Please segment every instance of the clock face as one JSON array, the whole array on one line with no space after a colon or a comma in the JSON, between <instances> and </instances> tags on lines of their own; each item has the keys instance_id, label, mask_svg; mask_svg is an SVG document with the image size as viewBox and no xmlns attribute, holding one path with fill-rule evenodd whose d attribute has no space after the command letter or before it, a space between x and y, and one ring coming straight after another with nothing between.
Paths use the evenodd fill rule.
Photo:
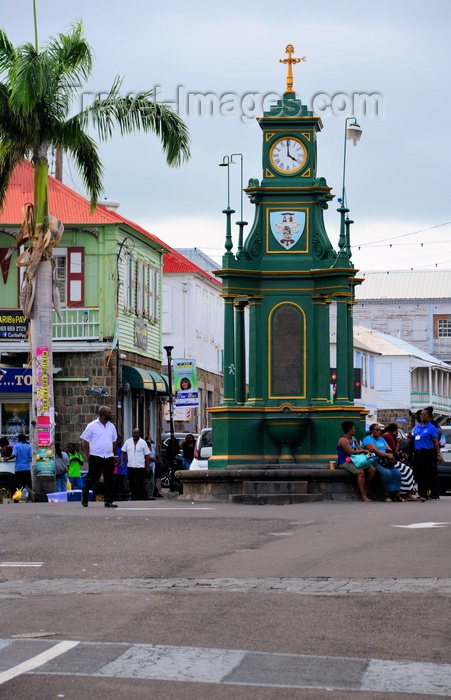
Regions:
<instances>
[{"instance_id":1,"label":"clock face","mask_svg":"<svg viewBox=\"0 0 451 700\"><path fill-rule=\"evenodd\" d=\"M307 157L307 152L305 147L301 141L293 137L285 137L276 141L270 149L270 159L272 167L279 172L283 174L294 174L301 170L305 164Z\"/></svg>"}]
</instances>

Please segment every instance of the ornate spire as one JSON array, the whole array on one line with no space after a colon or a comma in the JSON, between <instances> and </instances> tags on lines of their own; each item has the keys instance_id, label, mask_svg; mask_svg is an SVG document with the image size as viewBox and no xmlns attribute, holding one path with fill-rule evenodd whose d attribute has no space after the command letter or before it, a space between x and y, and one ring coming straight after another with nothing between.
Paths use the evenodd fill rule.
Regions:
<instances>
[{"instance_id":1,"label":"ornate spire","mask_svg":"<svg viewBox=\"0 0 451 700\"><path fill-rule=\"evenodd\" d=\"M289 44L286 48L285 52L288 54L288 58L283 59L279 59L279 62L287 65L287 83L285 93L294 93L293 84L293 79L292 66L302 61L302 62L306 60L305 56L298 58L293 58L292 55L295 50L293 45Z\"/></svg>"}]
</instances>

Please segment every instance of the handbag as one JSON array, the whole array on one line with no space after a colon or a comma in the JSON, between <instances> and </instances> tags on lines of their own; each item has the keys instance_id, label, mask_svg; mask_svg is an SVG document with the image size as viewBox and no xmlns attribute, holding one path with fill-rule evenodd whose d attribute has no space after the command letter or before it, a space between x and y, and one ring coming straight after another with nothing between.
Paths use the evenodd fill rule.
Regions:
<instances>
[{"instance_id":1,"label":"handbag","mask_svg":"<svg viewBox=\"0 0 451 700\"><path fill-rule=\"evenodd\" d=\"M66 465L62 457L55 455L55 460L56 476L61 476L67 473L68 470Z\"/></svg>"},{"instance_id":2,"label":"handbag","mask_svg":"<svg viewBox=\"0 0 451 700\"><path fill-rule=\"evenodd\" d=\"M367 458L366 454L351 454L350 458L355 467L360 469L364 469L374 465L373 464L372 461Z\"/></svg>"},{"instance_id":3,"label":"handbag","mask_svg":"<svg viewBox=\"0 0 451 700\"><path fill-rule=\"evenodd\" d=\"M386 468L390 468L394 467L394 462L387 457L379 457L378 460L380 465Z\"/></svg>"}]
</instances>

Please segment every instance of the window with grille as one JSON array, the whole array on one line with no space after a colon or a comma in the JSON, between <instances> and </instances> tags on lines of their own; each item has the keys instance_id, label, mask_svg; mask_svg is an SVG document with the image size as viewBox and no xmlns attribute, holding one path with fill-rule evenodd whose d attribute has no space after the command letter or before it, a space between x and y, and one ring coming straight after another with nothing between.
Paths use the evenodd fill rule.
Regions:
<instances>
[{"instance_id":1,"label":"window with grille","mask_svg":"<svg viewBox=\"0 0 451 700\"><path fill-rule=\"evenodd\" d=\"M446 338L451 337L451 319L442 318L438 319L437 328L438 338Z\"/></svg>"}]
</instances>

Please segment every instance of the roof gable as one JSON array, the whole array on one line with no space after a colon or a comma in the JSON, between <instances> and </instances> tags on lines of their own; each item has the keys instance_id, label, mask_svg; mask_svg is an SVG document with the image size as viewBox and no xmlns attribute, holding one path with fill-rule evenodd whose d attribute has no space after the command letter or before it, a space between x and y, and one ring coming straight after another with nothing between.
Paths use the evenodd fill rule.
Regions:
<instances>
[{"instance_id":1,"label":"roof gable","mask_svg":"<svg viewBox=\"0 0 451 700\"><path fill-rule=\"evenodd\" d=\"M383 333L373 329L368 329L362 326L354 326L354 337L358 338L366 345L375 351L383 355L402 356L409 357L433 366L440 366L451 369L450 365L444 362L404 340Z\"/></svg>"},{"instance_id":2,"label":"roof gable","mask_svg":"<svg viewBox=\"0 0 451 700\"><path fill-rule=\"evenodd\" d=\"M209 281L215 283L219 288L223 285L220 281L198 266L190 260L179 253L175 250L172 251L164 255L164 259L163 270L164 274L171 274L175 273L182 274L199 274Z\"/></svg>"}]
</instances>

